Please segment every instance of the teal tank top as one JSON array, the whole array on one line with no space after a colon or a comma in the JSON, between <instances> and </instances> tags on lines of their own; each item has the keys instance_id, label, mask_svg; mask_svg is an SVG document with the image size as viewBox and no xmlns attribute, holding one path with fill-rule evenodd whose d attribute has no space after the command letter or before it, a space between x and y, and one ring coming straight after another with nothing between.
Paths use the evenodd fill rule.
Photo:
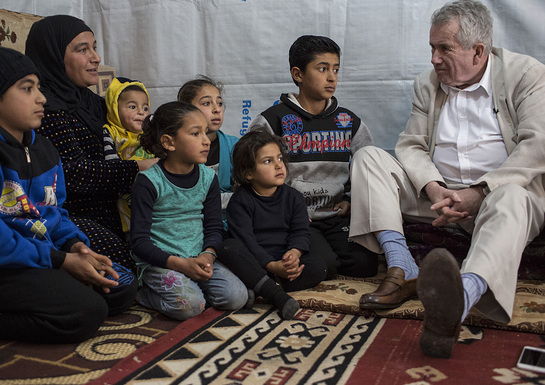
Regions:
<instances>
[{"instance_id":1,"label":"teal tank top","mask_svg":"<svg viewBox=\"0 0 545 385\"><path fill-rule=\"evenodd\" d=\"M150 237L156 246L172 255L176 255L185 258L197 256L202 250L203 242L203 204L215 175L214 171L202 164L198 165L199 176L198 181L193 187L187 189L178 187L171 183L166 177L157 163L143 173L153 184L157 192L157 197L153 209Z\"/></svg>"}]
</instances>

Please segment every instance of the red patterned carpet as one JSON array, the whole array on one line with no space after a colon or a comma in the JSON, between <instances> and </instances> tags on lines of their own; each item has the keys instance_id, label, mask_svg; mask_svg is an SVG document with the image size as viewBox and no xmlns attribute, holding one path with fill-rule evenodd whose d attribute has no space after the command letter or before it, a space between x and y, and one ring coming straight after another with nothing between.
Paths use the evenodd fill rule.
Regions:
<instances>
[{"instance_id":1,"label":"red patterned carpet","mask_svg":"<svg viewBox=\"0 0 545 385\"><path fill-rule=\"evenodd\" d=\"M462 333L450 359L446 360L424 356L420 351L418 343L420 335L421 321L389 319L358 363L346 385L367 384L436 384L440 385L481 384L545 384L545 375L518 369L516 364L523 346L528 345L545 347L545 336L527 333L511 332L475 327L463 327Z\"/></svg>"},{"instance_id":2,"label":"red patterned carpet","mask_svg":"<svg viewBox=\"0 0 545 385\"><path fill-rule=\"evenodd\" d=\"M374 290L380 279L349 280L341 278L325 282L313 289L292 293L304 308L293 321L281 321L276 312L266 305L260 305L234 313L225 313L210 309L194 319L180 323L143 307L135 306L123 315L109 318L96 337L80 344L40 345L0 341L0 385L154 384L278 384L420 384L545 384L545 377L516 369L516 361L524 345L545 346L545 283L519 280L512 322L508 325L494 324L471 312L466 322L463 335L450 360L438 360L421 355L418 345L423 310L419 301L409 301L401 307L388 312L364 313L359 309L358 300L362 293Z\"/></svg>"},{"instance_id":3,"label":"red patterned carpet","mask_svg":"<svg viewBox=\"0 0 545 385\"><path fill-rule=\"evenodd\" d=\"M0 340L0 385L74 385L85 384L105 373L116 363L138 349L155 341L180 324L179 322L168 318L152 310L138 306L134 306L123 314L108 318L96 337L79 344L42 345Z\"/></svg>"},{"instance_id":4,"label":"red patterned carpet","mask_svg":"<svg viewBox=\"0 0 545 385\"><path fill-rule=\"evenodd\" d=\"M301 310L293 321L282 321L275 310L266 305L258 305L252 309L245 309L231 314L211 309L192 320L183 323L166 336L132 354L90 385L196 384L330 384L334 385L379 384L545 384L545 377L516 368L516 362L523 345L545 346L543 335L465 326L451 359L447 360L430 358L421 354L418 343L422 321L374 318L305 309Z\"/></svg>"}]
</instances>

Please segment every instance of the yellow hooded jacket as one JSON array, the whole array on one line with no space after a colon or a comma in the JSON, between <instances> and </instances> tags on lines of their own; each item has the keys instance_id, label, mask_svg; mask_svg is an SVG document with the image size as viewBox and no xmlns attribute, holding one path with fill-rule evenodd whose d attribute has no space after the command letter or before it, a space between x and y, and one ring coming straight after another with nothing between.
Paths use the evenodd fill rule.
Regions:
<instances>
[{"instance_id":1,"label":"yellow hooded jacket","mask_svg":"<svg viewBox=\"0 0 545 385\"><path fill-rule=\"evenodd\" d=\"M107 117L108 123L104 125L110 133L114 142L116 151L122 160L141 160L154 158L154 155L147 153L141 146L138 137L139 133L134 133L127 130L122 126L118 111L118 100L120 95L123 90L130 86L135 85L139 87L145 92L148 97L148 105L149 103L149 95L143 83L123 78L114 78L107 90L105 96L105 100L107 108Z\"/></svg>"}]
</instances>

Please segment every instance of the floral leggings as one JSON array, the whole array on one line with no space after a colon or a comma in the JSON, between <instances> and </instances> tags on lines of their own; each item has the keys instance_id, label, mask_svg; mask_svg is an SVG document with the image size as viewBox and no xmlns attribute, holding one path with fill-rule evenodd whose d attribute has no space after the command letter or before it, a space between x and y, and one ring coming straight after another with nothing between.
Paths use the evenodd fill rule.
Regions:
<instances>
[{"instance_id":1,"label":"floral leggings","mask_svg":"<svg viewBox=\"0 0 545 385\"><path fill-rule=\"evenodd\" d=\"M243 307L248 299L248 292L245 286L232 272L219 262L215 262L212 279L205 281L194 281L180 272L154 266L148 266L142 273L143 287L138 291L137 301L142 305L156 310L172 318L182 321L193 317L203 312L206 306L212 306L221 310L237 310Z\"/></svg>"}]
</instances>

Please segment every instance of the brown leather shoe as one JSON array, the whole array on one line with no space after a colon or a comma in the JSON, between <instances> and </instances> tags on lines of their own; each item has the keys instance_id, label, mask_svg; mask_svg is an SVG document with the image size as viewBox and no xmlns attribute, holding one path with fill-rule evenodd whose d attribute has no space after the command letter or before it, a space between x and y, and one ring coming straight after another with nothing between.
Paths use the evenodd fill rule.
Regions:
<instances>
[{"instance_id":1,"label":"brown leather shoe","mask_svg":"<svg viewBox=\"0 0 545 385\"><path fill-rule=\"evenodd\" d=\"M429 356L441 358L450 358L453 349L458 339L461 325L461 319L464 309L464 294L462 281L458 264L452 255L446 249L433 249L424 259L420 266L420 271L417 283L417 289L418 297L422 302L425 310L423 328L420 340L420 347L422 352Z\"/></svg>"},{"instance_id":2,"label":"brown leather shoe","mask_svg":"<svg viewBox=\"0 0 545 385\"><path fill-rule=\"evenodd\" d=\"M359 305L361 309L370 310L392 309L399 306L408 300L416 297L416 279L404 280L405 273L400 267L392 267L387 270L386 276L382 282L374 292L365 294L360 298Z\"/></svg>"}]
</instances>

